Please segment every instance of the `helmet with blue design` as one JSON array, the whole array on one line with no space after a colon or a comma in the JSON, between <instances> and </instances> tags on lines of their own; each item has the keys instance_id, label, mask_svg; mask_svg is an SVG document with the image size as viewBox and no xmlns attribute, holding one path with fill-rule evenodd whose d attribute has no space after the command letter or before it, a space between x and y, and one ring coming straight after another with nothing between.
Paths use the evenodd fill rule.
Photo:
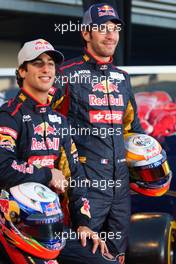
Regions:
<instances>
[{"instance_id":1,"label":"helmet with blue design","mask_svg":"<svg viewBox=\"0 0 176 264\"><path fill-rule=\"evenodd\" d=\"M56 193L55 193L45 186L39 183L31 182L12 187L8 193L5 191L1 191L0 202L0 222L1 226L0 241L6 241L10 245L14 245L19 249L35 257L48 260L55 259L59 254L65 243L62 237L63 227L63 214L60 205L59 199ZM11 249L8 253L12 259L11 253Z\"/></svg>"}]
</instances>

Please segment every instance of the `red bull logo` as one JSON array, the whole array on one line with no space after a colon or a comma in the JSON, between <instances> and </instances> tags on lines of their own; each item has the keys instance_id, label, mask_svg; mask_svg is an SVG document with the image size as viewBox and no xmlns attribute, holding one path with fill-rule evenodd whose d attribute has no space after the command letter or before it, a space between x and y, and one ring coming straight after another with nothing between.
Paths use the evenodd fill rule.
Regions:
<instances>
[{"instance_id":1,"label":"red bull logo","mask_svg":"<svg viewBox=\"0 0 176 264\"><path fill-rule=\"evenodd\" d=\"M48 203L50 204L45 205L45 212L47 216L55 215L56 214L61 213L61 211L57 204L58 203L52 202Z\"/></svg>"},{"instance_id":2,"label":"red bull logo","mask_svg":"<svg viewBox=\"0 0 176 264\"><path fill-rule=\"evenodd\" d=\"M34 127L34 135L39 134L37 135L43 136L44 134L44 123L42 123Z\"/></svg>"},{"instance_id":3,"label":"red bull logo","mask_svg":"<svg viewBox=\"0 0 176 264\"><path fill-rule=\"evenodd\" d=\"M50 203L49 204L45 206L46 210L52 210L57 208L56 203L52 202Z\"/></svg>"},{"instance_id":4,"label":"red bull logo","mask_svg":"<svg viewBox=\"0 0 176 264\"><path fill-rule=\"evenodd\" d=\"M51 140L50 138L46 138L46 139L45 141L43 137L41 141L39 141L35 138L32 138L32 141L31 150L45 150L50 149L55 150L59 150L59 145L60 139L58 138L54 138Z\"/></svg>"},{"instance_id":5,"label":"red bull logo","mask_svg":"<svg viewBox=\"0 0 176 264\"><path fill-rule=\"evenodd\" d=\"M50 43L42 39L38 40L37 40L34 45L35 45L35 49L37 50L44 49L53 49Z\"/></svg>"},{"instance_id":6,"label":"red bull logo","mask_svg":"<svg viewBox=\"0 0 176 264\"><path fill-rule=\"evenodd\" d=\"M36 126L34 126L34 135L37 135L35 134L42 136L44 136L44 130L46 134L46 136L47 136L51 134L51 135L55 135L55 127L50 126L48 123L49 122L44 122Z\"/></svg>"},{"instance_id":7,"label":"red bull logo","mask_svg":"<svg viewBox=\"0 0 176 264\"><path fill-rule=\"evenodd\" d=\"M101 7L98 7L98 15L101 16L115 16L115 11L114 10L111 6L105 5Z\"/></svg>"},{"instance_id":8,"label":"red bull logo","mask_svg":"<svg viewBox=\"0 0 176 264\"><path fill-rule=\"evenodd\" d=\"M118 92L119 94L118 86L114 84L109 81L103 80L105 81L100 82L102 83L98 83L94 85L93 84L93 88L92 91L95 92L97 91L102 92L108 94L106 93Z\"/></svg>"}]
</instances>

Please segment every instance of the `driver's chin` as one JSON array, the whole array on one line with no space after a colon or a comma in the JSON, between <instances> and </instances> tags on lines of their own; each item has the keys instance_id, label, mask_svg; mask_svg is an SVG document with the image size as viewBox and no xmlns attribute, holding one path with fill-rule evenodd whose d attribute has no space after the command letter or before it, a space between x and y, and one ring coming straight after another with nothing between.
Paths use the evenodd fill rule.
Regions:
<instances>
[{"instance_id":1,"label":"driver's chin","mask_svg":"<svg viewBox=\"0 0 176 264\"><path fill-rule=\"evenodd\" d=\"M111 48L104 48L102 51L102 55L106 57L113 56L115 51L115 48L113 47Z\"/></svg>"},{"instance_id":2,"label":"driver's chin","mask_svg":"<svg viewBox=\"0 0 176 264\"><path fill-rule=\"evenodd\" d=\"M38 87L37 90L42 93L43 92L44 93L48 92L51 86L41 86L43 87Z\"/></svg>"},{"instance_id":3,"label":"driver's chin","mask_svg":"<svg viewBox=\"0 0 176 264\"><path fill-rule=\"evenodd\" d=\"M114 50L112 51L108 51L110 50L102 52L101 56L102 55L104 57L108 57L113 56L114 52Z\"/></svg>"}]
</instances>

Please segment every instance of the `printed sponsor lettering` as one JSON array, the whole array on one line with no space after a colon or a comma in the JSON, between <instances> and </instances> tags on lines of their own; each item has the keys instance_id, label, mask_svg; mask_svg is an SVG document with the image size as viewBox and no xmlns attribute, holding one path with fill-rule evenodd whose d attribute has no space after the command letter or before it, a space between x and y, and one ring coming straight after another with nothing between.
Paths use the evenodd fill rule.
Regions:
<instances>
[{"instance_id":1,"label":"printed sponsor lettering","mask_svg":"<svg viewBox=\"0 0 176 264\"><path fill-rule=\"evenodd\" d=\"M114 79L123 80L125 80L125 78L123 74L116 72L110 72L110 77Z\"/></svg>"},{"instance_id":2,"label":"printed sponsor lettering","mask_svg":"<svg viewBox=\"0 0 176 264\"><path fill-rule=\"evenodd\" d=\"M28 122L32 120L30 115L23 115L23 122Z\"/></svg>"},{"instance_id":3,"label":"printed sponsor lettering","mask_svg":"<svg viewBox=\"0 0 176 264\"><path fill-rule=\"evenodd\" d=\"M9 135L10 136L14 138L15 139L17 139L18 134L17 131L14 130L8 127L0 127L0 133Z\"/></svg>"},{"instance_id":4,"label":"printed sponsor lettering","mask_svg":"<svg viewBox=\"0 0 176 264\"><path fill-rule=\"evenodd\" d=\"M59 143L60 139L58 138L53 138L53 140L49 139L51 138L46 138L46 143L44 139L41 140L43 141L37 141L37 139L36 138L32 138L32 143L31 150L46 150L48 149L59 150Z\"/></svg>"},{"instance_id":5,"label":"printed sponsor lettering","mask_svg":"<svg viewBox=\"0 0 176 264\"><path fill-rule=\"evenodd\" d=\"M97 97L96 95L90 94L89 97L89 104L92 106L106 106L110 105L115 106L124 106L123 95L119 94L117 98L110 94L109 97L106 93L103 97L104 98Z\"/></svg>"},{"instance_id":6,"label":"printed sponsor lettering","mask_svg":"<svg viewBox=\"0 0 176 264\"><path fill-rule=\"evenodd\" d=\"M100 68L100 70L105 70L109 67L106 65L101 65Z\"/></svg>"},{"instance_id":7,"label":"printed sponsor lettering","mask_svg":"<svg viewBox=\"0 0 176 264\"><path fill-rule=\"evenodd\" d=\"M38 168L45 167L54 168L54 161L56 160L57 156L53 155L46 155L44 156L31 156L28 160L28 164L31 164L37 167Z\"/></svg>"},{"instance_id":8,"label":"printed sponsor lettering","mask_svg":"<svg viewBox=\"0 0 176 264\"><path fill-rule=\"evenodd\" d=\"M76 77L80 75L87 77L85 76L90 77L91 73L90 70L80 70L78 71L74 71L73 77Z\"/></svg>"},{"instance_id":9,"label":"printed sponsor lettering","mask_svg":"<svg viewBox=\"0 0 176 264\"><path fill-rule=\"evenodd\" d=\"M154 146L149 149L147 149L147 152L144 156L146 160L147 158L147 160L160 154L161 151L160 148L159 148L155 146Z\"/></svg>"},{"instance_id":10,"label":"printed sponsor lettering","mask_svg":"<svg viewBox=\"0 0 176 264\"><path fill-rule=\"evenodd\" d=\"M45 113L46 111L46 107L41 107L39 111L39 113Z\"/></svg>"},{"instance_id":11,"label":"printed sponsor lettering","mask_svg":"<svg viewBox=\"0 0 176 264\"><path fill-rule=\"evenodd\" d=\"M34 170L34 166L33 165L29 165L27 164L29 163L25 162L21 164L16 164L18 163L14 160L11 166L14 170L16 170L25 174L26 173L33 174Z\"/></svg>"},{"instance_id":12,"label":"printed sponsor lettering","mask_svg":"<svg viewBox=\"0 0 176 264\"><path fill-rule=\"evenodd\" d=\"M96 111L90 110L92 111L89 111L90 122L93 123L107 123L122 124L122 120L123 112L121 111L116 111L102 110L104 111L94 110Z\"/></svg>"},{"instance_id":13,"label":"printed sponsor lettering","mask_svg":"<svg viewBox=\"0 0 176 264\"><path fill-rule=\"evenodd\" d=\"M48 116L50 121L53 123L57 123L61 124L61 117L56 115L51 115L49 114Z\"/></svg>"}]
</instances>

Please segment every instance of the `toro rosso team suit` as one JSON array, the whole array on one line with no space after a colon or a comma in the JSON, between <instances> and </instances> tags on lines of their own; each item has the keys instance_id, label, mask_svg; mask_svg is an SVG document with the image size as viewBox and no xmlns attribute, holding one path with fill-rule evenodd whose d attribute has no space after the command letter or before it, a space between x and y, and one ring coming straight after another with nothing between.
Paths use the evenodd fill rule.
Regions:
<instances>
[{"instance_id":1,"label":"toro rosso team suit","mask_svg":"<svg viewBox=\"0 0 176 264\"><path fill-rule=\"evenodd\" d=\"M70 174L75 182L85 179L83 168L79 163L76 147L69 134L69 129L67 125L66 119L57 112L54 112L50 106L50 103L43 105L39 104L36 100L23 89L21 89L15 99L10 101L2 106L0 110L0 187L7 190L11 187L26 182L38 182L47 186L52 178L51 169L55 167L60 169L67 178ZM88 226L90 216L88 201L86 198L86 188L80 188L76 183L74 188L69 188L70 193L69 198L69 204L73 223L75 226L84 225ZM62 133L63 129L68 131L63 135Z\"/></svg>"},{"instance_id":2,"label":"toro rosso team suit","mask_svg":"<svg viewBox=\"0 0 176 264\"><path fill-rule=\"evenodd\" d=\"M91 221L91 228L99 232L104 231L108 232L106 237L110 253L116 256L125 252L129 226L130 210L129 187L129 175L126 161L123 134L126 132L142 132L138 119L136 105L134 97L131 88L128 74L125 72L116 68L111 61L107 63L97 61L87 50L84 55L74 59L65 62L59 71L55 84L56 90L53 99L53 108L59 109L60 112L66 115L72 128L71 134L77 147L80 160L82 162L89 184L89 197L93 214Z\"/></svg>"}]
</instances>

